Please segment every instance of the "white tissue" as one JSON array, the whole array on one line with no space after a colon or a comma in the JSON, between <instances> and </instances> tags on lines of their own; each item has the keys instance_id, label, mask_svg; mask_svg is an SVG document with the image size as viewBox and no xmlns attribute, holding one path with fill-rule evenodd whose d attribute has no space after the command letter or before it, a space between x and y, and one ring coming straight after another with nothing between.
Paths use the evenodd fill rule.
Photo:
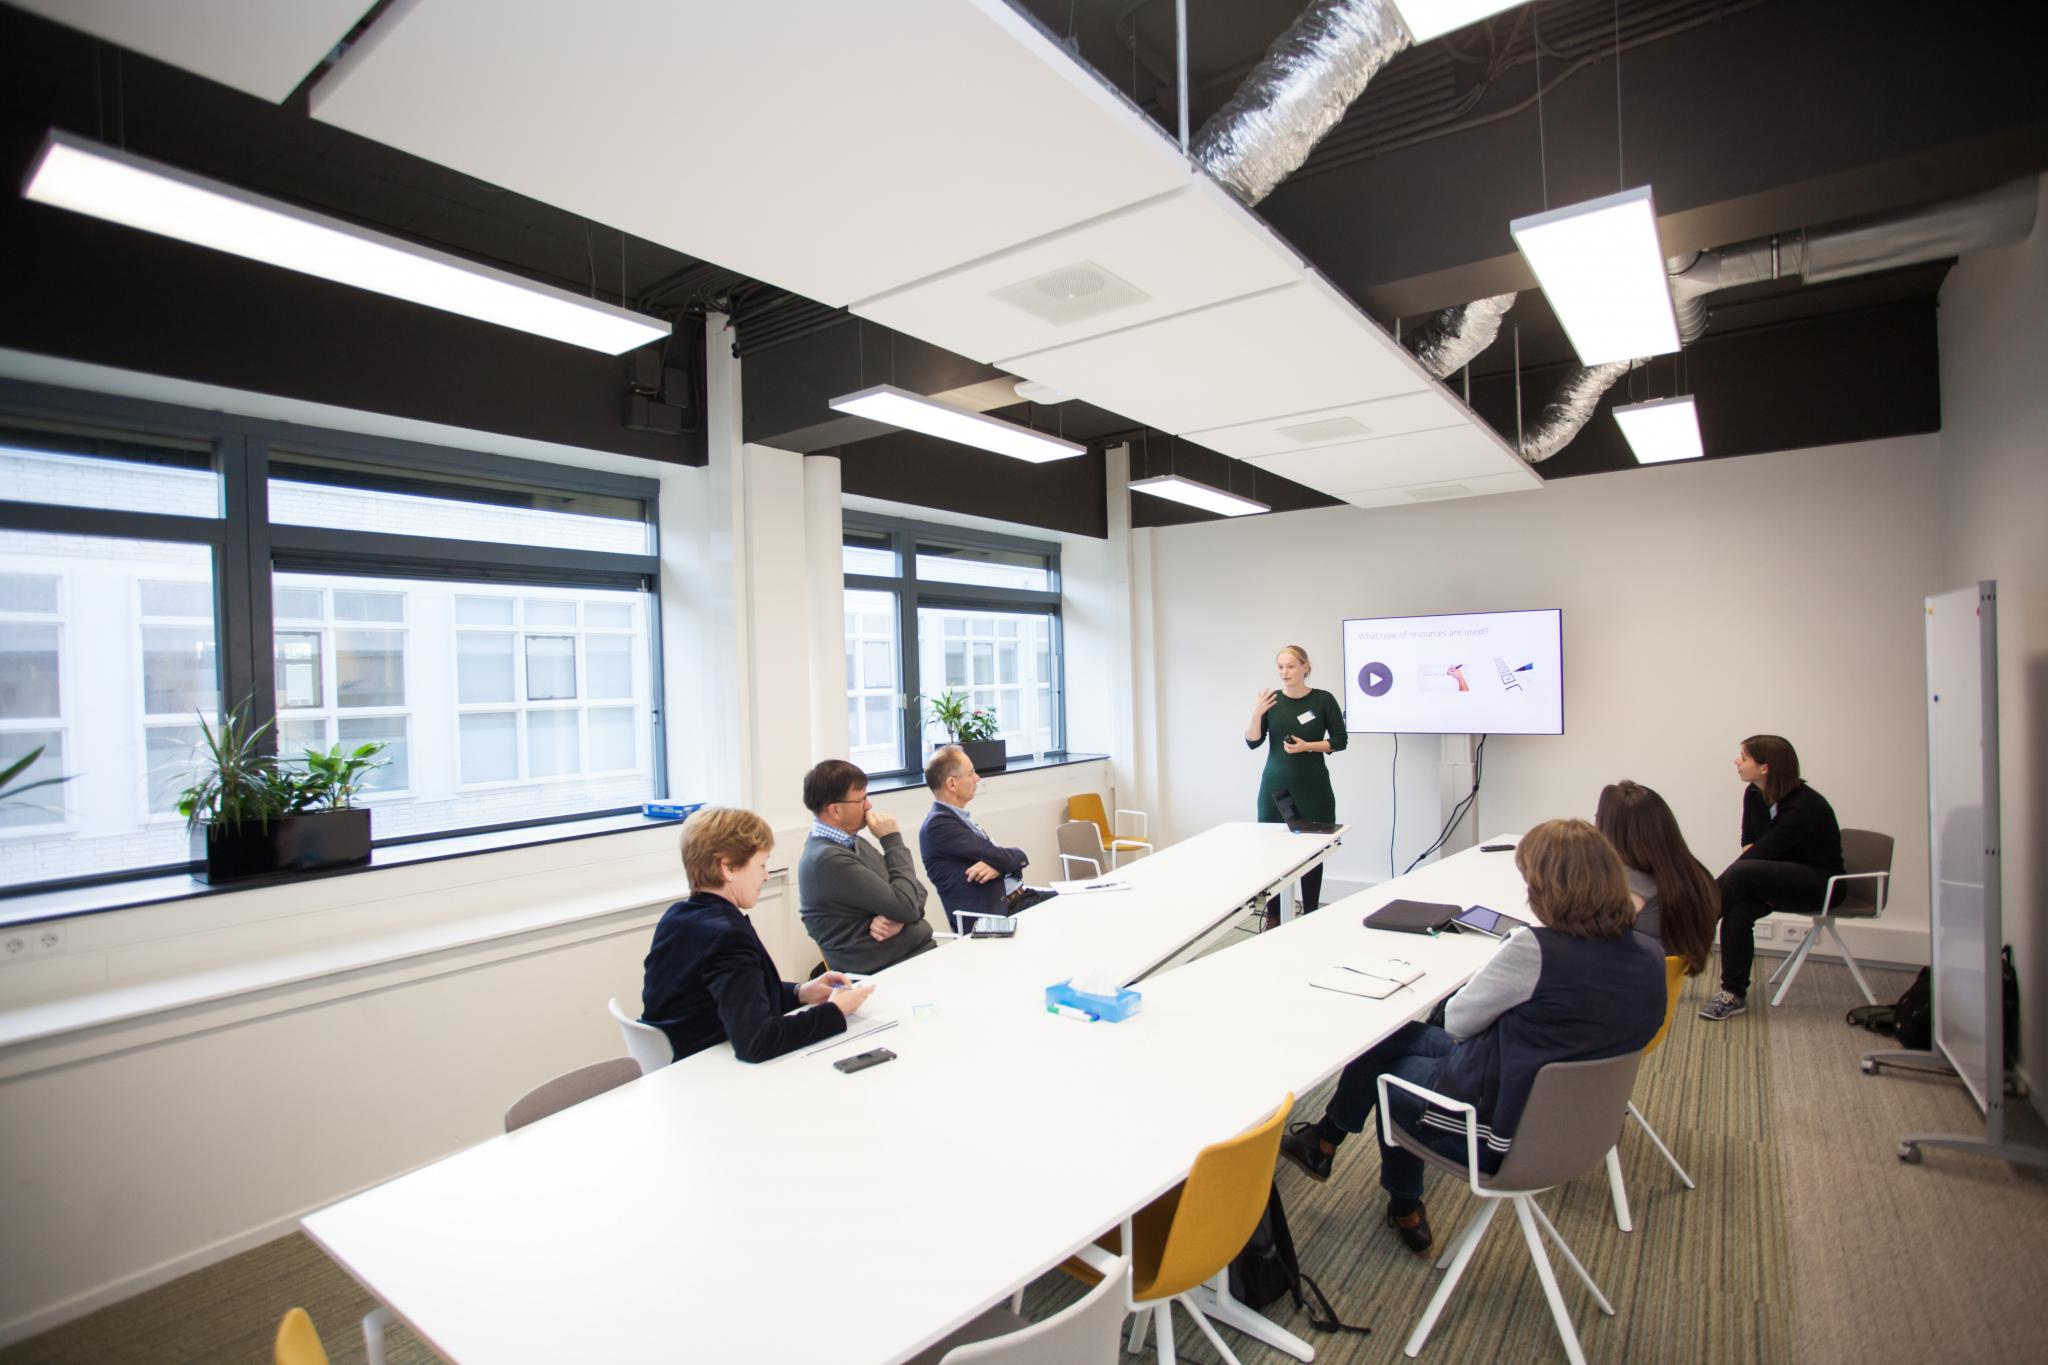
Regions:
<instances>
[{"instance_id":1,"label":"white tissue","mask_svg":"<svg viewBox=\"0 0 2048 1365\"><path fill-rule=\"evenodd\" d=\"M1107 963L1089 963L1072 975L1070 983L1074 990L1086 994L1107 997L1117 996L1119 985L1116 976Z\"/></svg>"}]
</instances>

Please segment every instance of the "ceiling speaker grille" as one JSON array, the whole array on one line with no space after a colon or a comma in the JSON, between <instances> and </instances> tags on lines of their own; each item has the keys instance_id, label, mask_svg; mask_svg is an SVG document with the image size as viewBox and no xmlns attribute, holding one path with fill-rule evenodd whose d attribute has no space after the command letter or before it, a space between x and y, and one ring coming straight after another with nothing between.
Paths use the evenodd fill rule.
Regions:
<instances>
[{"instance_id":1,"label":"ceiling speaker grille","mask_svg":"<svg viewBox=\"0 0 2048 1365\"><path fill-rule=\"evenodd\" d=\"M1071 324L1150 300L1150 296L1093 262L1083 260L991 292L992 297L1015 306L1040 319L1056 325Z\"/></svg>"},{"instance_id":2,"label":"ceiling speaker grille","mask_svg":"<svg viewBox=\"0 0 2048 1365\"><path fill-rule=\"evenodd\" d=\"M1409 499L1417 501L1430 501L1471 495L1474 491L1468 486L1461 483L1446 483L1434 485L1416 486L1404 490Z\"/></svg>"},{"instance_id":3,"label":"ceiling speaker grille","mask_svg":"<svg viewBox=\"0 0 2048 1365\"><path fill-rule=\"evenodd\" d=\"M1339 417L1277 428L1275 432L1305 446L1326 443L1369 435L1371 428L1351 417Z\"/></svg>"}]
</instances>

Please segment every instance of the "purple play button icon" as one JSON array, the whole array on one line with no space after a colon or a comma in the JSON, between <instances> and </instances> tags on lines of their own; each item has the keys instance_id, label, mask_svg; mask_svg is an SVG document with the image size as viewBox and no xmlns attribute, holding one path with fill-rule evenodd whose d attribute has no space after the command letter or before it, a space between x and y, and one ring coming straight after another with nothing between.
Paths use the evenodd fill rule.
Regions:
<instances>
[{"instance_id":1,"label":"purple play button icon","mask_svg":"<svg viewBox=\"0 0 2048 1365\"><path fill-rule=\"evenodd\" d=\"M1367 696L1376 697L1384 695L1392 686L1392 673L1386 664L1378 662L1370 662L1362 667L1358 675L1358 683Z\"/></svg>"}]
</instances>

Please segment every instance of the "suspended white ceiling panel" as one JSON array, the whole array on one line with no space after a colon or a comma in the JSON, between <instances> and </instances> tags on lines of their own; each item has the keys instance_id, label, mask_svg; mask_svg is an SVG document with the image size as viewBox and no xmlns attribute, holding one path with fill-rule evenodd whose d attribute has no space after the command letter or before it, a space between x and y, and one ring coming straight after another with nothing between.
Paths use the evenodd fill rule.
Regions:
<instances>
[{"instance_id":1,"label":"suspended white ceiling panel","mask_svg":"<svg viewBox=\"0 0 2048 1365\"><path fill-rule=\"evenodd\" d=\"M372 4L366 0L8 0L17 7L155 59L277 103L289 95L347 35Z\"/></svg>"},{"instance_id":2,"label":"suspended white ceiling panel","mask_svg":"<svg viewBox=\"0 0 2048 1365\"><path fill-rule=\"evenodd\" d=\"M1002 360L1003 369L1043 382L1165 431L1188 433L1419 391L1434 383L1396 343L1312 271L1301 282L1038 353Z\"/></svg>"},{"instance_id":3,"label":"suspended white ceiling panel","mask_svg":"<svg viewBox=\"0 0 2048 1365\"><path fill-rule=\"evenodd\" d=\"M1539 479L1523 479L1512 473L1506 473L1419 485L1362 491L1344 495L1342 500L1361 508L1399 506L1477 496L1532 491L1541 484Z\"/></svg>"},{"instance_id":4,"label":"suspended white ceiling panel","mask_svg":"<svg viewBox=\"0 0 2048 1365\"><path fill-rule=\"evenodd\" d=\"M312 112L323 121L831 305L861 300L1178 188L1190 175L1176 145L1003 0L601 0L583 5L563 0L398 0L313 92ZM1028 167L1058 167L1057 193Z\"/></svg>"},{"instance_id":5,"label":"suspended white ceiling panel","mask_svg":"<svg viewBox=\"0 0 2048 1365\"><path fill-rule=\"evenodd\" d=\"M1237 458L1248 459L1466 424L1471 419L1467 409L1440 386L1436 385L1417 393L1315 411L1278 416L1236 426L1185 433L1201 445Z\"/></svg>"},{"instance_id":6,"label":"suspended white ceiling panel","mask_svg":"<svg viewBox=\"0 0 2048 1365\"><path fill-rule=\"evenodd\" d=\"M1190 172L1182 188L854 305L854 313L986 363L1042 350L1300 280L1306 266L1281 239L1206 176Z\"/></svg>"},{"instance_id":7,"label":"suspended white ceiling panel","mask_svg":"<svg viewBox=\"0 0 2048 1365\"><path fill-rule=\"evenodd\" d=\"M1518 480L1521 487L1537 487L1541 478L1489 431L1469 423L1454 427L1281 454L1250 461L1259 468L1342 498L1356 492L1502 476Z\"/></svg>"}]
</instances>

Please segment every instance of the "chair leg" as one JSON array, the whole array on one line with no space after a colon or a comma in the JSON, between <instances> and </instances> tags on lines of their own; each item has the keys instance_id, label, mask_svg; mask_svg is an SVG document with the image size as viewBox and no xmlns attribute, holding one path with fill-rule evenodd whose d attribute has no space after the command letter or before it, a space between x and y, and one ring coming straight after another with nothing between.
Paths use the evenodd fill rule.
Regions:
<instances>
[{"instance_id":1,"label":"chair leg","mask_svg":"<svg viewBox=\"0 0 2048 1365\"><path fill-rule=\"evenodd\" d=\"M1158 1357L1161 1365L1176 1365L1176 1358L1171 1309L1172 1301L1169 1299L1159 1304L1154 1310L1155 1319L1154 1332Z\"/></svg>"},{"instance_id":2,"label":"chair leg","mask_svg":"<svg viewBox=\"0 0 2048 1365\"><path fill-rule=\"evenodd\" d=\"M1591 1294L1602 1312L1608 1316L1615 1316L1615 1311L1600 1289L1576 1257L1567 1242L1563 1239L1535 1199L1531 1197L1528 1202L1528 1206L1546 1234L1556 1246Z\"/></svg>"},{"instance_id":3,"label":"chair leg","mask_svg":"<svg viewBox=\"0 0 2048 1365\"><path fill-rule=\"evenodd\" d=\"M1631 1101L1628 1105L1627 1111L1637 1122L1656 1148L1664 1157L1687 1189L1696 1188L1696 1184L1672 1153L1654 1129Z\"/></svg>"},{"instance_id":4,"label":"chair leg","mask_svg":"<svg viewBox=\"0 0 2048 1365\"><path fill-rule=\"evenodd\" d=\"M1446 1269L1469 1241L1474 1241L1482 1234L1498 1205L1496 1201L1486 1203L1484 1210L1479 1213L1460 1230L1457 1236L1449 1241L1434 1268L1439 1271Z\"/></svg>"},{"instance_id":5,"label":"chair leg","mask_svg":"<svg viewBox=\"0 0 2048 1365\"><path fill-rule=\"evenodd\" d=\"M1617 1225L1623 1233L1632 1232L1632 1223L1621 1163L1617 1146L1609 1149L1606 1158L1606 1167L1610 1186L1611 1200Z\"/></svg>"},{"instance_id":6,"label":"chair leg","mask_svg":"<svg viewBox=\"0 0 2048 1365\"><path fill-rule=\"evenodd\" d=\"M1878 1003L1855 958L1841 937L1834 921L1830 920L1827 924L1828 933L1833 939L1859 988L1869 1004L1874 1005Z\"/></svg>"},{"instance_id":7,"label":"chair leg","mask_svg":"<svg viewBox=\"0 0 2048 1365\"><path fill-rule=\"evenodd\" d=\"M1238 1359L1222 1339L1201 1309L1189 1297L1183 1296L1180 1301L1226 1365L1241 1365Z\"/></svg>"},{"instance_id":8,"label":"chair leg","mask_svg":"<svg viewBox=\"0 0 2048 1365\"><path fill-rule=\"evenodd\" d=\"M363 1317L361 1326L364 1338L367 1365L385 1365L384 1333L394 1320L388 1309L379 1306Z\"/></svg>"},{"instance_id":9,"label":"chair leg","mask_svg":"<svg viewBox=\"0 0 2048 1365\"><path fill-rule=\"evenodd\" d=\"M1502 1201L1495 1199L1485 1199L1483 1208L1474 1218L1470 1226L1459 1238L1448 1272L1403 1347L1404 1354L1412 1358L1419 1354L1442 1311L1468 1265L1483 1234L1497 1212Z\"/></svg>"},{"instance_id":10,"label":"chair leg","mask_svg":"<svg viewBox=\"0 0 2048 1365\"><path fill-rule=\"evenodd\" d=\"M1010 1302L1010 1312L1021 1316L1025 1292L1024 1288L1020 1287L1012 1296Z\"/></svg>"},{"instance_id":11,"label":"chair leg","mask_svg":"<svg viewBox=\"0 0 2048 1365\"><path fill-rule=\"evenodd\" d=\"M1794 952L1779 969L1786 973L1784 981L1770 1002L1774 1008L1781 1004L1813 947L1820 931L1820 926L1816 924Z\"/></svg>"},{"instance_id":12,"label":"chair leg","mask_svg":"<svg viewBox=\"0 0 2048 1365\"><path fill-rule=\"evenodd\" d=\"M1151 1310L1142 1308L1133 1312L1129 1333L1127 1350L1132 1354L1140 1353L1144 1348L1147 1330L1151 1317Z\"/></svg>"},{"instance_id":13,"label":"chair leg","mask_svg":"<svg viewBox=\"0 0 2048 1365\"><path fill-rule=\"evenodd\" d=\"M1570 1365L1586 1365L1585 1358L1560 1292L1554 1273L1530 1208L1533 1201L1529 1196L1513 1196L1512 1201L1555 1324L1564 1343Z\"/></svg>"}]
</instances>

